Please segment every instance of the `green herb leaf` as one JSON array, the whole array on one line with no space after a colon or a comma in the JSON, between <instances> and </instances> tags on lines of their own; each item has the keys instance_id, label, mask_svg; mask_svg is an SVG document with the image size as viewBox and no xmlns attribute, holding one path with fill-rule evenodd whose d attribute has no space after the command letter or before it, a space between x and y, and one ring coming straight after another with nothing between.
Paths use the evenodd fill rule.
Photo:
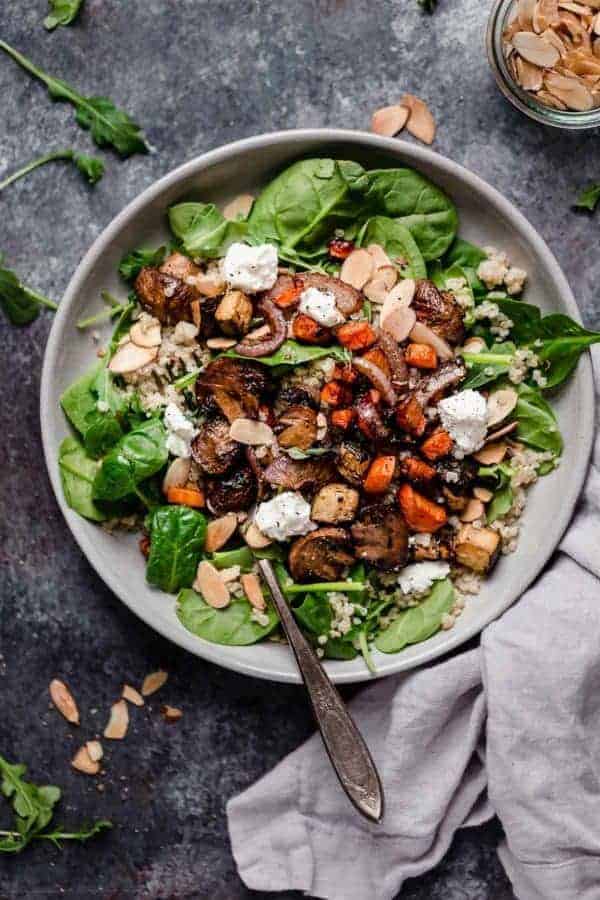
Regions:
<instances>
[{"instance_id":1,"label":"green herb leaf","mask_svg":"<svg viewBox=\"0 0 600 900\"><path fill-rule=\"evenodd\" d=\"M282 366L289 366L293 367L328 357L340 362L348 363L351 358L350 353L342 347L337 346L325 347L302 345L293 340L286 340L275 353L267 357L259 357L254 360L270 367ZM233 349L226 352L224 356L241 359L248 359L239 355Z\"/></svg>"},{"instance_id":2,"label":"green herb leaf","mask_svg":"<svg viewBox=\"0 0 600 900\"><path fill-rule=\"evenodd\" d=\"M169 208L168 215L171 230L180 241L183 249L187 255L214 258L223 256L231 243L244 239L246 232L246 222L226 220L216 205L197 202L183 202Z\"/></svg>"},{"instance_id":3,"label":"green herb leaf","mask_svg":"<svg viewBox=\"0 0 600 900\"><path fill-rule=\"evenodd\" d=\"M490 524L508 512L512 505L514 495L512 489L511 480L514 473L510 465L503 463L494 465L480 467L478 471L478 476L490 482L494 492L494 496L487 509L486 515L487 523Z\"/></svg>"},{"instance_id":4,"label":"green herb leaf","mask_svg":"<svg viewBox=\"0 0 600 900\"><path fill-rule=\"evenodd\" d=\"M140 424L122 438L104 459L93 483L93 496L95 500L115 501L136 493L139 483L160 471L169 459L166 445L167 435L166 429L159 419L153 418Z\"/></svg>"},{"instance_id":5,"label":"green herb leaf","mask_svg":"<svg viewBox=\"0 0 600 900\"><path fill-rule=\"evenodd\" d=\"M234 598L225 609L215 609L206 604L202 596L191 589L180 591L177 602L177 615L186 629L199 637L212 643L233 646L243 646L252 644L263 639L276 628L279 620L275 611L269 602L265 612L269 620L267 626L262 626L252 618L253 608L245 598Z\"/></svg>"},{"instance_id":6,"label":"green herb leaf","mask_svg":"<svg viewBox=\"0 0 600 900\"><path fill-rule=\"evenodd\" d=\"M581 192L575 203L575 208L587 210L591 212L594 212L600 200L600 183L593 183Z\"/></svg>"},{"instance_id":7,"label":"green herb leaf","mask_svg":"<svg viewBox=\"0 0 600 900\"><path fill-rule=\"evenodd\" d=\"M519 424L516 433L516 439L540 451L551 451L558 456L562 453L563 442L554 412L539 390L526 384L522 384L517 388L519 397L515 411L515 416Z\"/></svg>"},{"instance_id":8,"label":"green herb leaf","mask_svg":"<svg viewBox=\"0 0 600 900\"><path fill-rule=\"evenodd\" d=\"M403 260L399 267L404 278L423 279L427 278L427 271L424 259L411 232L401 221L383 216L375 216L367 220L357 239L357 246L367 246L373 242L382 246L392 261Z\"/></svg>"},{"instance_id":9,"label":"green herb leaf","mask_svg":"<svg viewBox=\"0 0 600 900\"><path fill-rule=\"evenodd\" d=\"M97 158L87 155L79 153L74 153L72 158L80 172L86 177L90 185L95 185L102 177L105 170L103 162Z\"/></svg>"},{"instance_id":10,"label":"green herb leaf","mask_svg":"<svg viewBox=\"0 0 600 900\"><path fill-rule=\"evenodd\" d=\"M119 273L125 281L131 282L136 278L142 268L146 266L160 266L164 259L166 254L166 247L164 245L156 249L139 248L130 252L123 257L119 265Z\"/></svg>"},{"instance_id":11,"label":"green herb leaf","mask_svg":"<svg viewBox=\"0 0 600 900\"><path fill-rule=\"evenodd\" d=\"M454 264L458 265L465 268L477 269L481 262L487 259L487 255L482 249L468 241L460 238L456 238L445 255L443 261L443 266L447 268Z\"/></svg>"},{"instance_id":12,"label":"green herb leaf","mask_svg":"<svg viewBox=\"0 0 600 900\"><path fill-rule=\"evenodd\" d=\"M467 377L462 386L463 389L476 389L495 381L500 377L508 373L514 361L517 348L513 342L496 343L488 350L477 353L466 352L462 354L467 368Z\"/></svg>"},{"instance_id":13,"label":"green herb leaf","mask_svg":"<svg viewBox=\"0 0 600 900\"><path fill-rule=\"evenodd\" d=\"M90 130L93 140L100 147L113 146L121 156L126 157L135 153L146 153L149 148L139 126L124 112L115 107L110 99L103 97L84 97L64 81L48 75L23 55L0 39L0 48L29 73L46 85L51 98L56 101L65 101L71 103L76 111L76 121L82 128Z\"/></svg>"},{"instance_id":14,"label":"green herb leaf","mask_svg":"<svg viewBox=\"0 0 600 900\"><path fill-rule=\"evenodd\" d=\"M92 186L98 182L104 174L104 165L101 160L70 150L60 150L35 159L9 176L0 183L0 191L37 168L49 162L58 160L67 161L72 161Z\"/></svg>"},{"instance_id":15,"label":"green herb leaf","mask_svg":"<svg viewBox=\"0 0 600 900\"><path fill-rule=\"evenodd\" d=\"M77 16L84 0L49 0L50 12L44 21L44 25L47 30L52 30L58 26L65 26L71 24Z\"/></svg>"},{"instance_id":16,"label":"green herb leaf","mask_svg":"<svg viewBox=\"0 0 600 900\"><path fill-rule=\"evenodd\" d=\"M403 612L390 624L388 628L378 634L375 640L375 647L385 653L397 653L407 645L421 642L429 638L439 630L444 615L450 612L454 604L454 588L449 578L436 582L429 595L417 606L410 608Z\"/></svg>"},{"instance_id":17,"label":"green herb leaf","mask_svg":"<svg viewBox=\"0 0 600 900\"><path fill-rule=\"evenodd\" d=\"M193 584L205 539L207 525L205 516L196 510L180 505L160 507L152 512L150 523L150 535L151 541L146 573L147 581L168 593L174 593Z\"/></svg>"},{"instance_id":18,"label":"green herb leaf","mask_svg":"<svg viewBox=\"0 0 600 900\"><path fill-rule=\"evenodd\" d=\"M100 462L88 456L82 444L74 437L67 437L62 442L59 449L58 463L64 497L69 507L85 518L98 522L105 521L110 515L94 502L92 490L94 480L100 467Z\"/></svg>"},{"instance_id":19,"label":"green herb leaf","mask_svg":"<svg viewBox=\"0 0 600 900\"><path fill-rule=\"evenodd\" d=\"M325 593L307 593L299 606L293 607L293 613L302 626L316 636L324 635L328 635L331 627L332 615L331 605Z\"/></svg>"},{"instance_id":20,"label":"green herb leaf","mask_svg":"<svg viewBox=\"0 0 600 900\"><path fill-rule=\"evenodd\" d=\"M0 306L11 323L17 325L25 325L37 318L41 305L53 310L58 308L57 304L40 294L22 284L13 271L0 267ZM3 260L0 254L0 265Z\"/></svg>"},{"instance_id":21,"label":"green herb leaf","mask_svg":"<svg viewBox=\"0 0 600 900\"><path fill-rule=\"evenodd\" d=\"M549 314L542 319L540 332L542 344L533 346L542 364L542 368L547 379L546 389L553 388L561 384L568 378L575 368L582 353L590 346L600 342L600 333L587 330L568 316L561 314Z\"/></svg>"}]
</instances>

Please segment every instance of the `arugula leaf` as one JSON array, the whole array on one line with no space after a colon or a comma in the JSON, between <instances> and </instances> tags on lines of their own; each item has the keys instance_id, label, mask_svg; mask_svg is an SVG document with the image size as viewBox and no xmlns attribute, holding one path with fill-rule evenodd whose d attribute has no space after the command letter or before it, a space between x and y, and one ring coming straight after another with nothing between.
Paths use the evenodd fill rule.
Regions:
<instances>
[{"instance_id":1,"label":"arugula leaf","mask_svg":"<svg viewBox=\"0 0 600 900\"><path fill-rule=\"evenodd\" d=\"M184 627L197 636L212 643L233 646L242 646L249 645L261 640L273 631L277 626L279 619L270 602L265 612L268 617L268 624L264 627L252 618L253 608L245 598L233 598L229 606L223 609L215 609L207 605L201 596L192 589L183 589L179 595L177 601L177 615Z\"/></svg>"},{"instance_id":2,"label":"arugula leaf","mask_svg":"<svg viewBox=\"0 0 600 900\"><path fill-rule=\"evenodd\" d=\"M582 209L594 212L600 199L600 183L592 183L580 193L574 205L576 209Z\"/></svg>"},{"instance_id":3,"label":"arugula leaf","mask_svg":"<svg viewBox=\"0 0 600 900\"><path fill-rule=\"evenodd\" d=\"M375 640L375 647L385 653L393 653L398 652L408 645L421 642L429 638L439 630L444 614L449 613L454 604L454 588L449 578L437 582L428 595L418 606L410 608L403 612L383 631L378 634Z\"/></svg>"},{"instance_id":4,"label":"arugula leaf","mask_svg":"<svg viewBox=\"0 0 600 900\"><path fill-rule=\"evenodd\" d=\"M404 261L401 267L402 277L417 279L424 279L428 276L424 259L414 238L409 229L398 220L382 216L375 216L367 220L361 231L357 241L357 246L367 246L372 243L380 244L393 261L398 258Z\"/></svg>"},{"instance_id":5,"label":"arugula leaf","mask_svg":"<svg viewBox=\"0 0 600 900\"><path fill-rule=\"evenodd\" d=\"M118 269L121 276L125 281L133 281L137 276L142 268L146 266L159 266L164 260L166 253L166 246L163 245L156 249L143 248L139 248L128 253L122 258Z\"/></svg>"},{"instance_id":6,"label":"arugula leaf","mask_svg":"<svg viewBox=\"0 0 600 900\"><path fill-rule=\"evenodd\" d=\"M505 342L492 345L491 349L487 349L477 353L466 352L462 353L468 373L467 377L462 386L463 389L475 389L496 381L500 376L508 374L514 360L517 348L513 342Z\"/></svg>"},{"instance_id":7,"label":"arugula leaf","mask_svg":"<svg viewBox=\"0 0 600 900\"><path fill-rule=\"evenodd\" d=\"M44 306L54 311L58 308L57 304L32 289L26 287L11 270L0 267L0 306L11 323L17 325L25 325L36 319L39 313L40 306ZM0 253L0 266L2 262L2 257Z\"/></svg>"},{"instance_id":8,"label":"arugula leaf","mask_svg":"<svg viewBox=\"0 0 600 900\"><path fill-rule=\"evenodd\" d=\"M168 593L174 593L193 584L205 539L207 525L205 516L196 510L183 506L163 506L153 510L150 521L150 551L147 564L146 575L147 581Z\"/></svg>"},{"instance_id":9,"label":"arugula leaf","mask_svg":"<svg viewBox=\"0 0 600 900\"><path fill-rule=\"evenodd\" d=\"M55 786L38 786L24 779L27 770L25 765L10 763L0 755L0 791L11 803L15 818L13 830L0 830L0 852L16 853L21 851L34 839L46 839L52 841L59 849L63 840L73 840L84 841L103 830L112 827L112 822L100 820L90 826L81 828L73 832L67 832L61 829L50 831L43 831L52 820L55 807L61 796L61 790Z\"/></svg>"},{"instance_id":10,"label":"arugula leaf","mask_svg":"<svg viewBox=\"0 0 600 900\"><path fill-rule=\"evenodd\" d=\"M65 26L70 24L74 21L78 14L84 0L49 0L50 12L44 21L44 25L47 30L52 30L58 26Z\"/></svg>"},{"instance_id":11,"label":"arugula leaf","mask_svg":"<svg viewBox=\"0 0 600 900\"><path fill-rule=\"evenodd\" d=\"M149 147L139 127L125 112L118 109L107 97L85 97L64 81L48 75L23 55L0 39L0 48L29 73L46 85L50 96L54 101L65 101L71 103L76 111L76 123L90 132L94 141L99 147L113 146L123 158L135 153L146 153Z\"/></svg>"},{"instance_id":12,"label":"arugula leaf","mask_svg":"<svg viewBox=\"0 0 600 900\"><path fill-rule=\"evenodd\" d=\"M562 453L563 441L557 423L556 417L551 407L546 401L539 390L526 384L520 384L517 389L519 396L515 410L515 417L519 423L515 438L541 451L551 451L558 456Z\"/></svg>"},{"instance_id":13,"label":"arugula leaf","mask_svg":"<svg viewBox=\"0 0 600 900\"><path fill-rule=\"evenodd\" d=\"M114 501L138 493L138 484L160 471L169 459L166 445L167 435L166 429L159 419L152 418L138 425L117 443L104 459L94 479L93 486L93 499L98 500Z\"/></svg>"},{"instance_id":14,"label":"arugula leaf","mask_svg":"<svg viewBox=\"0 0 600 900\"><path fill-rule=\"evenodd\" d=\"M323 358L328 357L340 362L348 363L351 357L348 351L339 346L325 347L302 345L293 340L286 340L275 353L267 357L259 357L253 360L272 367L281 366L297 366ZM224 356L242 359L248 358L239 355L233 349L226 352Z\"/></svg>"},{"instance_id":15,"label":"arugula leaf","mask_svg":"<svg viewBox=\"0 0 600 900\"><path fill-rule=\"evenodd\" d=\"M183 202L169 208L168 217L171 230L180 241L186 254L208 258L215 258L223 255L232 242L243 240L246 234L246 221L227 220L215 205L198 202Z\"/></svg>"},{"instance_id":16,"label":"arugula leaf","mask_svg":"<svg viewBox=\"0 0 600 900\"><path fill-rule=\"evenodd\" d=\"M80 515L93 521L100 522L109 518L108 511L104 511L94 502L92 490L95 477L100 467L100 462L91 458L86 452L83 446L76 438L71 436L64 439L60 445L58 463L63 493L68 506Z\"/></svg>"},{"instance_id":17,"label":"arugula leaf","mask_svg":"<svg viewBox=\"0 0 600 900\"><path fill-rule=\"evenodd\" d=\"M102 177L104 173L104 165L101 160L72 150L62 150L47 154L34 160L27 164L7 178L0 182L0 191L37 168L49 162L59 160L72 161L91 185L95 185Z\"/></svg>"}]
</instances>

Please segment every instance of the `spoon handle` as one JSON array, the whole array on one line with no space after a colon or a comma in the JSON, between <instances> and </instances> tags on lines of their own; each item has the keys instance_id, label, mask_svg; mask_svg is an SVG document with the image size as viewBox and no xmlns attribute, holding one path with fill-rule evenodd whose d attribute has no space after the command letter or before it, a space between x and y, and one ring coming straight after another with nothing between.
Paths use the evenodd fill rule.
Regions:
<instances>
[{"instance_id":1,"label":"spoon handle","mask_svg":"<svg viewBox=\"0 0 600 900\"><path fill-rule=\"evenodd\" d=\"M332 765L345 792L358 811L369 820L379 822L383 819L384 799L382 785L375 765L367 747L336 688L330 680L315 653L298 627L280 587L270 561L262 558L258 564L269 588L283 628L293 651L310 700L314 715Z\"/></svg>"}]
</instances>

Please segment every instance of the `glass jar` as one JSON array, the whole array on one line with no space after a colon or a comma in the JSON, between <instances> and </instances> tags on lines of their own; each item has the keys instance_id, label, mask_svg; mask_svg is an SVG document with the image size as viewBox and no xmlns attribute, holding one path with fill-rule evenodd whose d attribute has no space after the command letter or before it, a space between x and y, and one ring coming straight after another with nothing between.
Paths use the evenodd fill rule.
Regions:
<instances>
[{"instance_id":1,"label":"glass jar","mask_svg":"<svg viewBox=\"0 0 600 900\"><path fill-rule=\"evenodd\" d=\"M511 20L516 4L516 0L495 0L489 18L486 38L488 59L498 86L506 98L518 109L530 118L549 126L571 130L591 129L600 126L600 107L583 112L556 109L539 102L533 93L525 91L514 79L509 69L504 53L502 34Z\"/></svg>"}]
</instances>

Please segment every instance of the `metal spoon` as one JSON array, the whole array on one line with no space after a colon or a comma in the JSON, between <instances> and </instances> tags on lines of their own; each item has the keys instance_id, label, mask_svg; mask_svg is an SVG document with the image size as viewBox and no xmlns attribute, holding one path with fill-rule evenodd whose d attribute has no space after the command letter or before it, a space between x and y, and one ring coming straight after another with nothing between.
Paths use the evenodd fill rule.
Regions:
<instances>
[{"instance_id":1,"label":"metal spoon","mask_svg":"<svg viewBox=\"0 0 600 900\"><path fill-rule=\"evenodd\" d=\"M384 807L384 795L379 775L368 749L337 690L327 675L318 658L297 625L279 585L270 560L260 559L258 564L269 588L283 628L293 651L310 700L314 715L332 765L343 789L357 810L368 820L382 822Z\"/></svg>"}]
</instances>

